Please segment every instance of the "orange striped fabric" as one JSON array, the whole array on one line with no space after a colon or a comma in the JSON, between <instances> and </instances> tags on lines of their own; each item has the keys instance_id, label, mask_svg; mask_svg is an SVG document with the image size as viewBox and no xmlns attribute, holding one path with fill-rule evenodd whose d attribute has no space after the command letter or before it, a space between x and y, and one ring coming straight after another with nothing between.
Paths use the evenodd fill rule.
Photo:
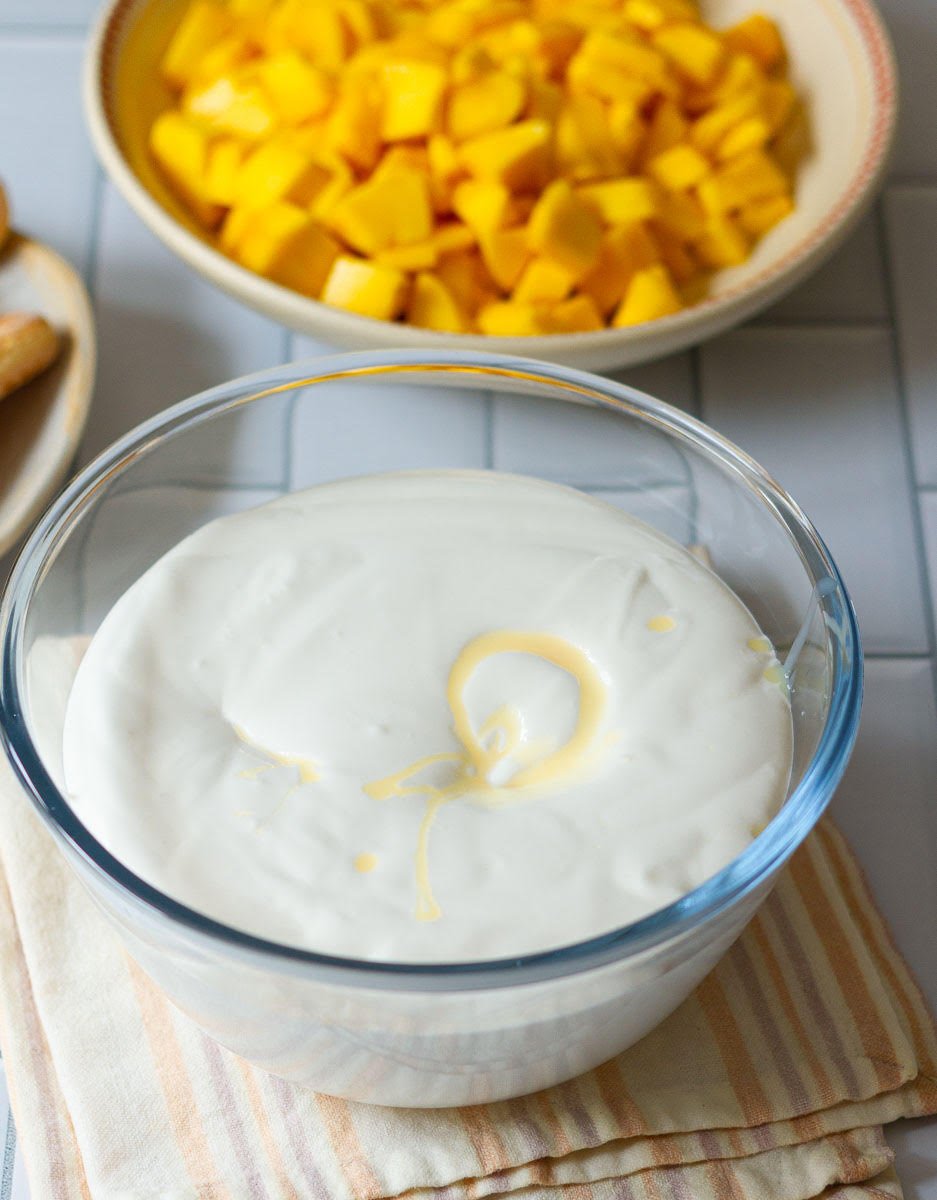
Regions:
<instances>
[{"instance_id":1,"label":"orange striped fabric","mask_svg":"<svg viewBox=\"0 0 937 1200\"><path fill-rule=\"evenodd\" d=\"M937 1112L937 1035L920 993L888 934L853 858L837 831L826 823L807 840L750 927L698 991L659 1028L611 1063L544 1094L470 1109L427 1111L377 1109L315 1095L260 1072L209 1041L128 960L8 778L0 775L0 815L6 834L0 846L0 1039L35 1195L59 1199L144 1200L161 1195L194 1200L381 1200L406 1194L409 1200L461 1200L518 1193L525 1200L738 1200L771 1195L779 1200L895 1198L901 1195L881 1126L891 1120Z\"/></svg>"}]
</instances>

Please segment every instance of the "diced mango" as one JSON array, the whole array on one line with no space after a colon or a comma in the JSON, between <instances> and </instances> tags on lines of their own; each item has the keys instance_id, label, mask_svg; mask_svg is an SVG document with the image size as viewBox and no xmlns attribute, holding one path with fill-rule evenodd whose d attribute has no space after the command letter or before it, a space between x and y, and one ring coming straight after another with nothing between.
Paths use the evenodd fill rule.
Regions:
<instances>
[{"instance_id":1,"label":"diced mango","mask_svg":"<svg viewBox=\"0 0 937 1200\"><path fill-rule=\"evenodd\" d=\"M752 201L741 208L737 218L742 229L752 237L760 237L766 233L794 210L793 201L789 195L785 194Z\"/></svg>"},{"instance_id":2,"label":"diced mango","mask_svg":"<svg viewBox=\"0 0 937 1200\"><path fill-rule=\"evenodd\" d=\"M406 303L408 291L407 274L397 269L342 255L336 259L326 280L321 295L323 302L375 319L391 320L400 315Z\"/></svg>"},{"instance_id":3,"label":"diced mango","mask_svg":"<svg viewBox=\"0 0 937 1200\"><path fill-rule=\"evenodd\" d=\"M603 315L608 315L622 299L630 279L636 271L658 262L661 255L656 242L641 224L632 224L610 230L604 237L597 262L590 272L579 280L578 287L581 293L589 295Z\"/></svg>"},{"instance_id":4,"label":"diced mango","mask_svg":"<svg viewBox=\"0 0 937 1200\"><path fill-rule=\"evenodd\" d=\"M317 296L339 253L339 247L320 225L299 207L285 202L276 202L265 207L245 209L235 235L229 231L235 257L247 268L265 275L276 282L311 296ZM232 216L240 211L235 209Z\"/></svg>"},{"instance_id":5,"label":"diced mango","mask_svg":"<svg viewBox=\"0 0 937 1200\"><path fill-rule=\"evenodd\" d=\"M433 63L416 61L386 63L382 73L383 103L381 134L384 140L390 142L425 136L435 131L438 120L447 79L443 68Z\"/></svg>"},{"instance_id":6,"label":"diced mango","mask_svg":"<svg viewBox=\"0 0 937 1200\"><path fill-rule=\"evenodd\" d=\"M525 230L522 228L495 229L480 238L479 243L483 261L491 277L503 291L508 292L514 288L531 255Z\"/></svg>"},{"instance_id":7,"label":"diced mango","mask_svg":"<svg viewBox=\"0 0 937 1200\"><path fill-rule=\"evenodd\" d=\"M750 251L748 240L739 224L729 216L709 216L706 221L703 234L693 242L694 249L701 262L708 267L721 268L738 265L746 260Z\"/></svg>"},{"instance_id":8,"label":"diced mango","mask_svg":"<svg viewBox=\"0 0 937 1200\"><path fill-rule=\"evenodd\" d=\"M711 172L711 163L700 152L688 144L680 144L669 149L653 158L648 165L649 172L655 180L668 190L676 192L686 190L698 184Z\"/></svg>"},{"instance_id":9,"label":"diced mango","mask_svg":"<svg viewBox=\"0 0 937 1200\"><path fill-rule=\"evenodd\" d=\"M792 181L807 142L803 107L786 75L784 44L775 22L757 13L720 34L707 26L689 0L544 0L188 0L160 70L178 97L149 133L152 156L176 196L222 250L248 268L293 289L377 319L403 319L451 335L480 330L498 336L571 334L662 317L704 296L709 272L745 261L753 243L793 210Z\"/></svg>"},{"instance_id":10,"label":"diced mango","mask_svg":"<svg viewBox=\"0 0 937 1200\"><path fill-rule=\"evenodd\" d=\"M525 268L513 290L512 299L525 303L542 303L563 301L569 294L575 281L574 276L557 262L543 258L534 258Z\"/></svg>"},{"instance_id":11,"label":"diced mango","mask_svg":"<svg viewBox=\"0 0 937 1200\"><path fill-rule=\"evenodd\" d=\"M726 48L719 37L699 24L686 22L671 24L659 29L653 36L653 44L693 82L704 87L711 84L726 59Z\"/></svg>"},{"instance_id":12,"label":"diced mango","mask_svg":"<svg viewBox=\"0 0 937 1200\"><path fill-rule=\"evenodd\" d=\"M587 295L578 295L559 303L547 307L541 318L547 331L553 333L567 333L590 332L604 328L604 322L593 299Z\"/></svg>"},{"instance_id":13,"label":"diced mango","mask_svg":"<svg viewBox=\"0 0 937 1200\"><path fill-rule=\"evenodd\" d=\"M784 60L784 43L777 26L773 20L761 13L755 13L725 31L723 37L726 46L731 50L749 54L757 60L765 70L771 70Z\"/></svg>"},{"instance_id":14,"label":"diced mango","mask_svg":"<svg viewBox=\"0 0 937 1200\"><path fill-rule=\"evenodd\" d=\"M527 229L528 242L531 248L543 256L560 264L577 277L588 271L597 259L602 238L601 221L589 203L577 196L565 180L557 180L544 190L531 215Z\"/></svg>"},{"instance_id":15,"label":"diced mango","mask_svg":"<svg viewBox=\"0 0 937 1200\"><path fill-rule=\"evenodd\" d=\"M454 141L460 142L507 126L520 115L526 102L526 86L522 80L504 71L494 71L465 83L453 91L448 102L446 122L449 134Z\"/></svg>"},{"instance_id":16,"label":"diced mango","mask_svg":"<svg viewBox=\"0 0 937 1200\"><path fill-rule=\"evenodd\" d=\"M173 190L202 225L213 229L224 216L224 210L213 198L207 184L209 137L198 125L176 112L169 111L162 114L151 128L149 142L151 151Z\"/></svg>"},{"instance_id":17,"label":"diced mango","mask_svg":"<svg viewBox=\"0 0 937 1200\"><path fill-rule=\"evenodd\" d=\"M659 212L660 200L658 190L652 182L642 177L636 176L581 186L577 193L597 211L603 221L609 225L619 225L650 219Z\"/></svg>"},{"instance_id":18,"label":"diced mango","mask_svg":"<svg viewBox=\"0 0 937 1200\"><path fill-rule=\"evenodd\" d=\"M477 321L480 331L491 336L535 336L546 332L541 314L536 306L512 301L503 301L487 305L478 312Z\"/></svg>"},{"instance_id":19,"label":"diced mango","mask_svg":"<svg viewBox=\"0 0 937 1200\"><path fill-rule=\"evenodd\" d=\"M298 124L319 116L326 112L333 102L335 91L334 85L329 75L321 69L311 65L294 51L286 50L261 60L256 67L257 77L270 99L278 117L287 124Z\"/></svg>"},{"instance_id":20,"label":"diced mango","mask_svg":"<svg viewBox=\"0 0 937 1200\"><path fill-rule=\"evenodd\" d=\"M511 193L504 185L495 181L483 179L477 180L464 180L454 188L452 195L452 209L479 238L506 224L511 202Z\"/></svg>"},{"instance_id":21,"label":"diced mango","mask_svg":"<svg viewBox=\"0 0 937 1200\"><path fill-rule=\"evenodd\" d=\"M478 178L498 180L511 190L535 189L542 186L549 173L550 161L551 128L545 120L526 120L504 129L482 135L464 142L460 149L460 160L469 172Z\"/></svg>"},{"instance_id":22,"label":"diced mango","mask_svg":"<svg viewBox=\"0 0 937 1200\"><path fill-rule=\"evenodd\" d=\"M287 200L302 206L309 206L330 180L331 175L327 167L316 161L307 154L287 144L272 141L256 147L246 158L235 179L233 202L259 207L277 200Z\"/></svg>"},{"instance_id":23,"label":"diced mango","mask_svg":"<svg viewBox=\"0 0 937 1200\"><path fill-rule=\"evenodd\" d=\"M180 88L190 81L201 59L221 40L230 32L233 22L227 9L215 0L195 0L186 10L169 43L160 65L161 72L168 83Z\"/></svg>"},{"instance_id":24,"label":"diced mango","mask_svg":"<svg viewBox=\"0 0 937 1200\"><path fill-rule=\"evenodd\" d=\"M404 246L430 240L433 228L433 218L427 178L418 172L400 167L391 174L372 179L349 192L334 211L330 224L352 248L368 255L391 246Z\"/></svg>"},{"instance_id":25,"label":"diced mango","mask_svg":"<svg viewBox=\"0 0 937 1200\"><path fill-rule=\"evenodd\" d=\"M440 279L427 272L420 272L414 280L407 309L407 319L413 324L442 332L453 333L461 333L467 329L467 321L454 296Z\"/></svg>"},{"instance_id":26,"label":"diced mango","mask_svg":"<svg viewBox=\"0 0 937 1200\"><path fill-rule=\"evenodd\" d=\"M623 327L658 319L679 312L683 305L667 269L663 264L656 264L635 272L628 285L624 298L615 313L612 323L615 327Z\"/></svg>"},{"instance_id":27,"label":"diced mango","mask_svg":"<svg viewBox=\"0 0 937 1200\"><path fill-rule=\"evenodd\" d=\"M259 84L231 75L221 77L207 86L187 91L184 100L184 109L190 115L197 118L212 130L257 140L272 133L277 126L277 117L270 102Z\"/></svg>"}]
</instances>

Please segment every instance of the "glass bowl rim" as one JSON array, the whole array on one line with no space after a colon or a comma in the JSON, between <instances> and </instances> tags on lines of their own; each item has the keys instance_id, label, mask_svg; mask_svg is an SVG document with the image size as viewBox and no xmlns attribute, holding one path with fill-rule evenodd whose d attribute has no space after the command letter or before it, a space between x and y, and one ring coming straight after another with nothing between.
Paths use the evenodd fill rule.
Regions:
<instances>
[{"instance_id":1,"label":"glass bowl rim","mask_svg":"<svg viewBox=\"0 0 937 1200\"><path fill-rule=\"evenodd\" d=\"M650 950L700 926L753 891L789 857L818 821L845 769L857 734L862 695L862 652L856 616L840 572L816 529L788 493L744 451L696 418L626 384L543 361L490 352L405 350L373 350L324 356L256 372L206 390L155 415L115 441L78 474L45 511L15 561L0 603L0 737L13 771L43 820L91 870L133 903L253 961L302 973L311 966L328 976L372 988L445 991L505 986L577 973ZM51 555L100 488L165 439L265 396L349 377L449 370L459 374L521 379L577 395L597 407L627 413L672 438L687 442L750 488L784 528L816 590L820 583L804 557L807 548L825 568L826 590L816 594L821 607L837 603L842 644L832 638L832 683L827 714L818 744L798 784L769 825L725 867L674 902L622 927L572 944L509 958L423 963L366 960L321 953L264 939L205 916L142 880L105 849L78 818L46 770L27 727L21 696L25 693L22 651L28 608Z\"/></svg>"}]
</instances>

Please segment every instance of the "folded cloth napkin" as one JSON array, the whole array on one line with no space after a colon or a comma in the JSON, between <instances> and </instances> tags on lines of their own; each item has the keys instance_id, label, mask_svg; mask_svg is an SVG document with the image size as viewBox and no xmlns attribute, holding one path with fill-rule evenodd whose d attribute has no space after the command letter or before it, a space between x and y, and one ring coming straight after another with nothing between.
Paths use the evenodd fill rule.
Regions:
<instances>
[{"instance_id":1,"label":"folded cloth napkin","mask_svg":"<svg viewBox=\"0 0 937 1200\"><path fill-rule=\"evenodd\" d=\"M392 1110L350 1103L284 1083L223 1050L176 1010L122 950L110 927L67 866L3 763L0 771L0 1038L34 1200L190 1200L376 1200L405 1193L413 1200L467 1200L515 1192L518 1200L790 1200L901 1196L881 1123L937 1111L937 1036L921 994L893 945L843 838L826 822L807 840L746 932L691 998L654 1032L616 1059L568 1083L518 1100L455 1110Z\"/></svg>"}]
</instances>

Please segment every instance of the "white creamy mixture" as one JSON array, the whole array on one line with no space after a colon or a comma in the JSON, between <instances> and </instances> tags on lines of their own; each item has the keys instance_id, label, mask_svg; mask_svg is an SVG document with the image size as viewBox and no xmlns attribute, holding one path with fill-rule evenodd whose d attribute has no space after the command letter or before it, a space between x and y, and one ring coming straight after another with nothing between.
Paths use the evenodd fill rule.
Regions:
<instances>
[{"instance_id":1,"label":"white creamy mixture","mask_svg":"<svg viewBox=\"0 0 937 1200\"><path fill-rule=\"evenodd\" d=\"M360 478L321 486L209 524L164 555L116 604L85 653L70 699L65 731L65 771L74 807L106 847L144 879L208 916L270 939L344 956L409 961L472 960L538 951L608 931L675 900L731 860L775 814L785 795L791 760L791 717L780 668L748 610L714 574L671 540L601 501L537 480L488 472L430 471Z\"/></svg>"}]
</instances>

